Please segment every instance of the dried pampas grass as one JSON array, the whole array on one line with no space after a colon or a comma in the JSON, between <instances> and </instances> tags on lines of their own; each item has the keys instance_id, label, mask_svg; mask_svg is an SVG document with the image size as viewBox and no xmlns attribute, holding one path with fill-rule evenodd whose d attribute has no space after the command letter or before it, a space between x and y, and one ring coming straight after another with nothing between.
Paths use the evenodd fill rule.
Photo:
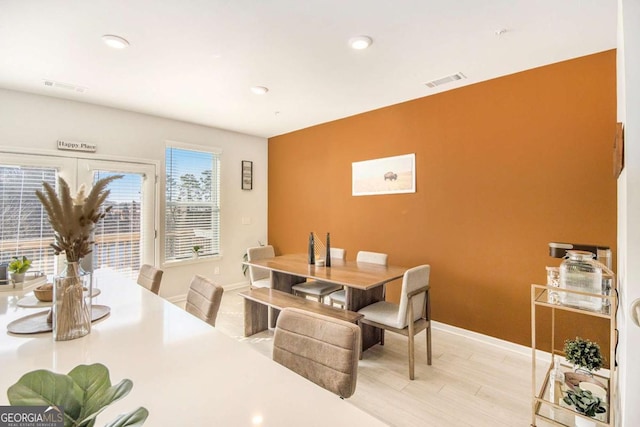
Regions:
<instances>
[{"instance_id":1,"label":"dried pampas grass","mask_svg":"<svg viewBox=\"0 0 640 427\"><path fill-rule=\"evenodd\" d=\"M90 237L96 223L104 217L111 207L107 207L101 212L101 207L110 193L106 188L109 183L124 176L116 175L98 180L85 198L84 184L73 198L69 186L63 178L59 178L58 183L60 193L59 197L52 185L43 182L44 192L36 190L36 194L46 211L51 225L54 231L55 243L51 243L56 255L64 253L68 262L77 262L92 251Z\"/></svg>"}]
</instances>

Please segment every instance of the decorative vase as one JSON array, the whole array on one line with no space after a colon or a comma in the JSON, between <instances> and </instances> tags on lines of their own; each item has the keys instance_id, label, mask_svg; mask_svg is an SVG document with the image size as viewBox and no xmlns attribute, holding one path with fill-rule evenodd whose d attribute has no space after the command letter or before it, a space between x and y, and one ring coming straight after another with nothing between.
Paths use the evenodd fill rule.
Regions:
<instances>
[{"instance_id":1,"label":"decorative vase","mask_svg":"<svg viewBox=\"0 0 640 427\"><path fill-rule=\"evenodd\" d=\"M588 420L583 418L579 416L575 416L575 427L596 427L596 422L594 421Z\"/></svg>"},{"instance_id":2,"label":"decorative vase","mask_svg":"<svg viewBox=\"0 0 640 427\"><path fill-rule=\"evenodd\" d=\"M315 264L315 245L313 232L311 232L309 236L308 247L308 264L312 265Z\"/></svg>"},{"instance_id":3,"label":"decorative vase","mask_svg":"<svg viewBox=\"0 0 640 427\"><path fill-rule=\"evenodd\" d=\"M60 275L54 278L54 287L52 328L54 340L59 341L71 340L87 335L91 330L91 284L90 275L80 268L79 262L68 262Z\"/></svg>"}]
</instances>

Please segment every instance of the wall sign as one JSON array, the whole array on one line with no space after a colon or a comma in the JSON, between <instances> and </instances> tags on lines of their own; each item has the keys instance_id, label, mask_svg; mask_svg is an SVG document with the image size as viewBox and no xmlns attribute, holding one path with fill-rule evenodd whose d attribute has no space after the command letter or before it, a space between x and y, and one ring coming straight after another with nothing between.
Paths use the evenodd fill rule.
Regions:
<instances>
[{"instance_id":1,"label":"wall sign","mask_svg":"<svg viewBox=\"0 0 640 427\"><path fill-rule=\"evenodd\" d=\"M69 141L57 140L57 146L58 150L76 151L87 152L96 152L97 148L96 144L87 143L83 142L77 142Z\"/></svg>"},{"instance_id":2,"label":"wall sign","mask_svg":"<svg viewBox=\"0 0 640 427\"><path fill-rule=\"evenodd\" d=\"M253 161L245 161L243 160L241 164L241 180L242 178L241 187L242 190L252 190L252 186L253 182L252 178L253 172L252 173L253 165Z\"/></svg>"}]
</instances>

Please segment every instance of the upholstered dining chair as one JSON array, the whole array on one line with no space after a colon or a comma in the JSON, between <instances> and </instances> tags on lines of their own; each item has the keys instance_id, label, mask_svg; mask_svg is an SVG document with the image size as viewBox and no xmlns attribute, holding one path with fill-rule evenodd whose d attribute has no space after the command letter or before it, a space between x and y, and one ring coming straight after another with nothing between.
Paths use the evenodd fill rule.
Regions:
<instances>
[{"instance_id":1,"label":"upholstered dining chair","mask_svg":"<svg viewBox=\"0 0 640 427\"><path fill-rule=\"evenodd\" d=\"M357 254L356 261L360 262L376 264L387 266L388 262L388 255L383 253L372 252L366 251L359 251ZM344 308L346 301L346 291L343 289L334 292L329 295L330 303L332 305L337 304Z\"/></svg>"},{"instance_id":2,"label":"upholstered dining chair","mask_svg":"<svg viewBox=\"0 0 640 427\"><path fill-rule=\"evenodd\" d=\"M414 377L414 336L426 328L427 364L431 365L432 361L429 286L430 265L422 265L407 270L403 277L400 303L396 304L385 301L380 301L362 308L357 312L364 315L361 323L404 335L408 337L409 376L412 381Z\"/></svg>"},{"instance_id":3,"label":"upholstered dining chair","mask_svg":"<svg viewBox=\"0 0 640 427\"><path fill-rule=\"evenodd\" d=\"M270 288L271 286L270 274L269 270L264 269L257 267L249 266L249 270L250 286L253 288L259 288L263 287ZM264 246L247 248L247 261L255 261L263 259L275 257L275 252L273 246L269 245Z\"/></svg>"},{"instance_id":4,"label":"upholstered dining chair","mask_svg":"<svg viewBox=\"0 0 640 427\"><path fill-rule=\"evenodd\" d=\"M342 398L348 398L355 392L357 381L357 374L359 355L361 348L361 329L356 325L346 321L294 308L285 308L278 317L273 340L273 360L322 387L336 394Z\"/></svg>"},{"instance_id":5,"label":"upholstered dining chair","mask_svg":"<svg viewBox=\"0 0 640 427\"><path fill-rule=\"evenodd\" d=\"M316 298L318 302L323 302L324 298L337 290L342 289L341 285L326 282L318 280L306 280L308 281L292 286L293 293L296 295L307 296L311 296ZM330 257L333 259L339 259L344 261L346 257L346 250L341 248L330 248Z\"/></svg>"},{"instance_id":6,"label":"upholstered dining chair","mask_svg":"<svg viewBox=\"0 0 640 427\"><path fill-rule=\"evenodd\" d=\"M216 284L204 277L196 274L192 279L188 293L185 309L190 313L213 326L215 326L216 320L224 290L222 286Z\"/></svg>"},{"instance_id":7,"label":"upholstered dining chair","mask_svg":"<svg viewBox=\"0 0 640 427\"><path fill-rule=\"evenodd\" d=\"M152 266L147 264L141 266L137 280L137 283L142 286L154 293L157 294L159 293L160 286L163 274L163 271Z\"/></svg>"}]
</instances>

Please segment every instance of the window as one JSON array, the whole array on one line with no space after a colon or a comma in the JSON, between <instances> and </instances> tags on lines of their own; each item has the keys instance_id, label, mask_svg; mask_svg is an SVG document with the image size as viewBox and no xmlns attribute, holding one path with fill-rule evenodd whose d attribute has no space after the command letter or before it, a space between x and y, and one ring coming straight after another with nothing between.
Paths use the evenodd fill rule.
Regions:
<instances>
[{"instance_id":1,"label":"window","mask_svg":"<svg viewBox=\"0 0 640 427\"><path fill-rule=\"evenodd\" d=\"M45 210L36 196L35 191L43 189L42 183L47 182L56 188L57 172L53 167L10 166L0 165L0 264L7 263L14 257L25 256L33 262L32 266L30 271L41 271L47 274L54 274L55 258L51 245L54 241L53 231L48 221Z\"/></svg>"},{"instance_id":2,"label":"window","mask_svg":"<svg viewBox=\"0 0 640 427\"><path fill-rule=\"evenodd\" d=\"M192 258L194 246L200 247L200 255L218 255L220 251L220 206L219 201L220 183L220 154L215 152L199 151L169 146L166 150L166 200L165 223L165 261L171 261Z\"/></svg>"},{"instance_id":3,"label":"window","mask_svg":"<svg viewBox=\"0 0 640 427\"><path fill-rule=\"evenodd\" d=\"M110 194L105 202L105 206L111 206L111 210L106 214L105 218L96 225L94 239L96 243L93 256L93 268L110 268L132 278L136 277L141 265L142 239L142 195L143 183L146 178L145 174L133 173L122 173L123 178L111 182L108 187ZM120 174L115 172L103 171L94 171L94 184L99 179Z\"/></svg>"}]
</instances>

